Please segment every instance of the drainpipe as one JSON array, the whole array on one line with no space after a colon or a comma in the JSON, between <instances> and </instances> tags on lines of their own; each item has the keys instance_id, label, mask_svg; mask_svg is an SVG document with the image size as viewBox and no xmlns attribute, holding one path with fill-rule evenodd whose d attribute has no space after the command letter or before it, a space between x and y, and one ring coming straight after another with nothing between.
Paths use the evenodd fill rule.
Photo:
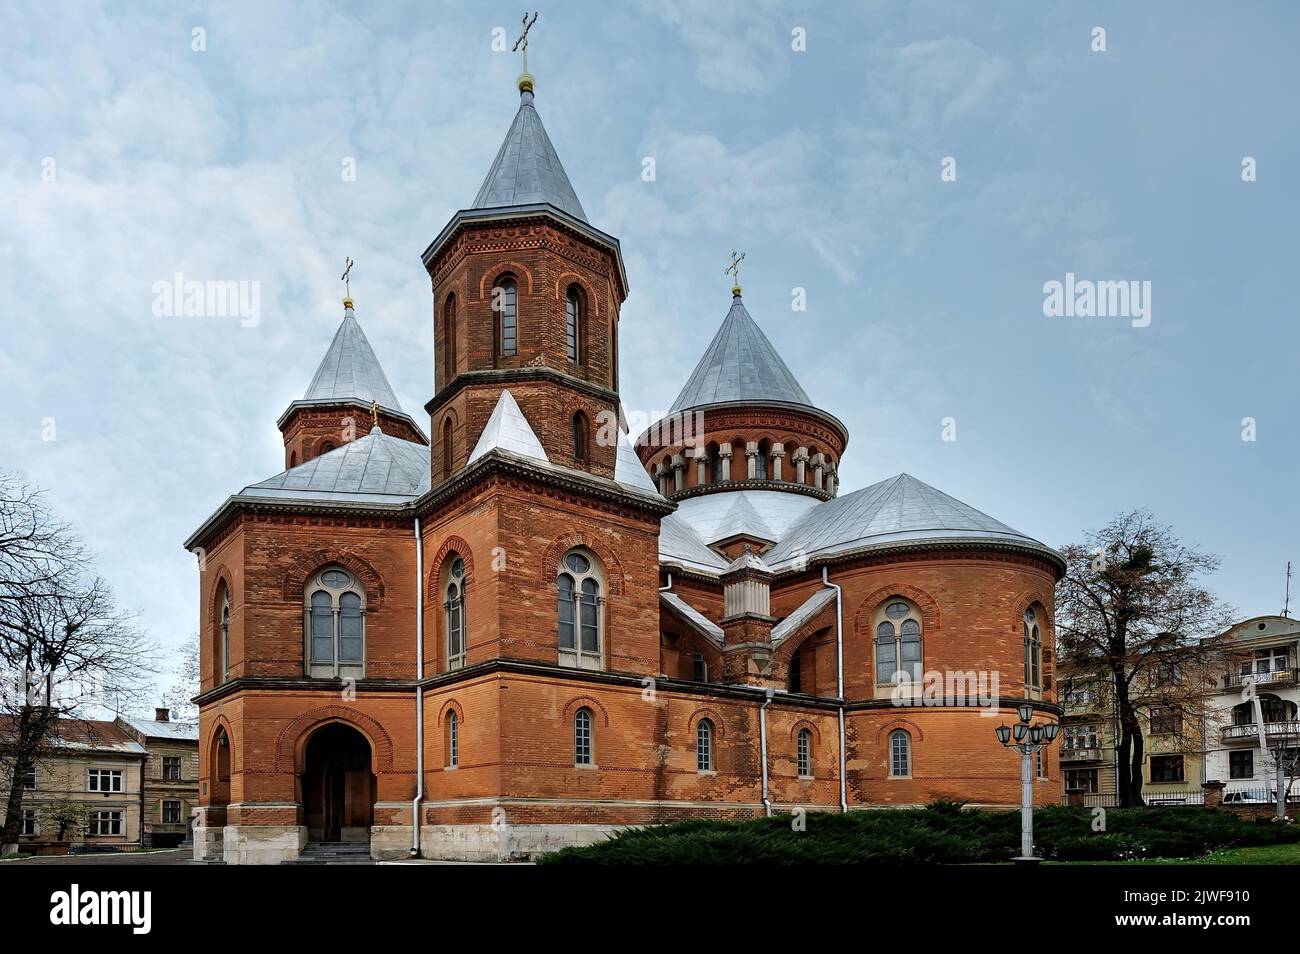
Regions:
<instances>
[{"instance_id":1,"label":"drainpipe","mask_svg":"<svg viewBox=\"0 0 1300 954\"><path fill-rule=\"evenodd\" d=\"M671 571L666 573L667 584L659 588L658 592L666 592L671 590L673 585L672 576Z\"/></svg>"},{"instance_id":2,"label":"drainpipe","mask_svg":"<svg viewBox=\"0 0 1300 954\"><path fill-rule=\"evenodd\" d=\"M772 806L769 797L769 788L766 723L766 711L773 699L776 690L769 687L765 692L765 698L760 708L760 742L761 764L761 786L762 802L764 806L765 817L772 817Z\"/></svg>"},{"instance_id":3,"label":"drainpipe","mask_svg":"<svg viewBox=\"0 0 1300 954\"><path fill-rule=\"evenodd\" d=\"M414 532L416 548L416 573L417 577L416 596L416 670L417 682L415 695L416 735L416 760L417 790L412 803L413 837L410 857L418 857L420 853L420 807L424 792L423 709L423 689L419 682L423 679L423 640L424 632L423 609L424 598L423 575L423 554L420 519L416 517L414 523Z\"/></svg>"},{"instance_id":4,"label":"drainpipe","mask_svg":"<svg viewBox=\"0 0 1300 954\"><path fill-rule=\"evenodd\" d=\"M828 568L822 566L822 579L824 587L835 589L837 673L838 723L839 789L840 808L842 813L847 813L846 764L846 740L844 694L843 645L842 608L842 592L841 587L830 582Z\"/></svg>"}]
</instances>

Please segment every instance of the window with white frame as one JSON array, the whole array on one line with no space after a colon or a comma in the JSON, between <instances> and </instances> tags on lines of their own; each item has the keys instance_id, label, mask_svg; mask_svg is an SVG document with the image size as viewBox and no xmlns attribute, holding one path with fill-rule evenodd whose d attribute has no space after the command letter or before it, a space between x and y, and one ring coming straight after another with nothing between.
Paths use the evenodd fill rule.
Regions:
<instances>
[{"instance_id":1,"label":"window with white frame","mask_svg":"<svg viewBox=\"0 0 1300 954\"><path fill-rule=\"evenodd\" d=\"M911 742L910 735L904 730L898 729L890 733L889 739L890 761L890 776L895 777L909 777L911 773Z\"/></svg>"},{"instance_id":2,"label":"window with white frame","mask_svg":"<svg viewBox=\"0 0 1300 954\"><path fill-rule=\"evenodd\" d=\"M445 763L447 768L454 768L458 766L459 752L459 719L457 711L453 709L447 713L445 724Z\"/></svg>"},{"instance_id":3,"label":"window with white frame","mask_svg":"<svg viewBox=\"0 0 1300 954\"><path fill-rule=\"evenodd\" d=\"M517 354L518 336L518 319L517 308L518 286L513 277L506 277L501 279L493 290L492 306L497 315L497 335L498 355L503 356L513 356Z\"/></svg>"},{"instance_id":4,"label":"window with white frame","mask_svg":"<svg viewBox=\"0 0 1300 954\"><path fill-rule=\"evenodd\" d=\"M35 837L39 835L40 829L36 810L32 809L24 809L22 816L22 820L21 835L25 837Z\"/></svg>"},{"instance_id":5,"label":"window with white frame","mask_svg":"<svg viewBox=\"0 0 1300 954\"><path fill-rule=\"evenodd\" d=\"M449 564L445 576L444 597L447 670L463 669L466 659L465 575L464 560L457 555Z\"/></svg>"},{"instance_id":6,"label":"window with white frame","mask_svg":"<svg viewBox=\"0 0 1300 954\"><path fill-rule=\"evenodd\" d=\"M805 778L812 776L811 753L811 730L804 728L797 733L797 767L798 775Z\"/></svg>"},{"instance_id":7,"label":"window with white frame","mask_svg":"<svg viewBox=\"0 0 1300 954\"><path fill-rule=\"evenodd\" d=\"M37 767L34 763L26 769L24 775L23 788L31 790L38 789L38 772Z\"/></svg>"},{"instance_id":8,"label":"window with white frame","mask_svg":"<svg viewBox=\"0 0 1300 954\"><path fill-rule=\"evenodd\" d=\"M1067 792L1077 791L1087 794L1097 794L1099 784L1099 774L1097 768L1087 769L1069 769L1065 771L1065 788Z\"/></svg>"},{"instance_id":9,"label":"window with white frame","mask_svg":"<svg viewBox=\"0 0 1300 954\"><path fill-rule=\"evenodd\" d=\"M712 722L708 718L700 720L697 726L696 741L697 771L702 772L713 771L713 736L714 728Z\"/></svg>"},{"instance_id":10,"label":"window with white frame","mask_svg":"<svg viewBox=\"0 0 1300 954\"><path fill-rule=\"evenodd\" d=\"M581 548L567 552L561 561L557 577L557 603L559 664L586 669L603 669L602 640L603 577L600 566L592 553Z\"/></svg>"},{"instance_id":11,"label":"window with white frame","mask_svg":"<svg viewBox=\"0 0 1300 954\"><path fill-rule=\"evenodd\" d=\"M1255 675L1260 675L1283 671L1289 668L1289 655L1286 646L1257 650L1251 658L1243 661L1240 665L1240 671L1242 676Z\"/></svg>"},{"instance_id":12,"label":"window with white frame","mask_svg":"<svg viewBox=\"0 0 1300 954\"><path fill-rule=\"evenodd\" d=\"M1026 687L1036 690L1041 688L1041 661L1042 655L1041 636L1036 609L1032 606L1025 610L1023 628L1024 656L1024 679Z\"/></svg>"},{"instance_id":13,"label":"window with white frame","mask_svg":"<svg viewBox=\"0 0 1300 954\"><path fill-rule=\"evenodd\" d=\"M102 810L91 813L89 833L94 836L120 836L122 832L122 824L123 812L114 810Z\"/></svg>"},{"instance_id":14,"label":"window with white frame","mask_svg":"<svg viewBox=\"0 0 1300 954\"><path fill-rule=\"evenodd\" d=\"M365 596L363 587L353 574L336 565L320 570L310 581L305 589L305 607L307 631L308 676L326 678L354 678L364 676L365 670Z\"/></svg>"},{"instance_id":15,"label":"window with white frame","mask_svg":"<svg viewBox=\"0 0 1300 954\"><path fill-rule=\"evenodd\" d=\"M1098 726L1094 724L1082 724L1064 726L1064 743L1063 747L1067 750L1086 749L1093 749L1098 747Z\"/></svg>"},{"instance_id":16,"label":"window with white frame","mask_svg":"<svg viewBox=\"0 0 1300 954\"><path fill-rule=\"evenodd\" d=\"M87 790L93 792L121 792L123 788L123 770L92 768L87 770Z\"/></svg>"},{"instance_id":17,"label":"window with white frame","mask_svg":"<svg viewBox=\"0 0 1300 954\"><path fill-rule=\"evenodd\" d=\"M178 800L164 800L162 803L162 824L179 824L181 821L181 802Z\"/></svg>"},{"instance_id":18,"label":"window with white frame","mask_svg":"<svg viewBox=\"0 0 1300 954\"><path fill-rule=\"evenodd\" d=\"M590 709L582 707L575 713L573 726L574 732L574 759L575 765L593 765L592 713Z\"/></svg>"},{"instance_id":19,"label":"window with white frame","mask_svg":"<svg viewBox=\"0 0 1300 954\"><path fill-rule=\"evenodd\" d=\"M922 679L923 655L921 617L919 609L909 601L893 597L877 612L876 635L876 682L877 686L910 683L920 683Z\"/></svg>"},{"instance_id":20,"label":"window with white frame","mask_svg":"<svg viewBox=\"0 0 1300 954\"><path fill-rule=\"evenodd\" d=\"M220 662L221 682L226 681L229 677L230 647L230 618L231 614L229 592L223 587L223 591L220 612Z\"/></svg>"},{"instance_id":21,"label":"window with white frame","mask_svg":"<svg viewBox=\"0 0 1300 954\"><path fill-rule=\"evenodd\" d=\"M181 780L182 764L182 759L178 756L164 756L162 761L163 777L164 781L177 781Z\"/></svg>"}]
</instances>

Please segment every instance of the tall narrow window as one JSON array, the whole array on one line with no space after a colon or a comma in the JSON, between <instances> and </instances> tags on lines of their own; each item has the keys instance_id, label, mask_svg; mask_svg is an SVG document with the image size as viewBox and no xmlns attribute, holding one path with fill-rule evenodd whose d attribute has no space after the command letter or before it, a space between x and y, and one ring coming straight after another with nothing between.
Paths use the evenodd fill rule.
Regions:
<instances>
[{"instance_id":1,"label":"tall narrow window","mask_svg":"<svg viewBox=\"0 0 1300 954\"><path fill-rule=\"evenodd\" d=\"M1032 606L1025 610L1024 619L1024 673L1025 683L1028 688L1037 689L1041 688L1041 646L1040 633L1035 610Z\"/></svg>"},{"instance_id":2,"label":"tall narrow window","mask_svg":"<svg viewBox=\"0 0 1300 954\"><path fill-rule=\"evenodd\" d=\"M800 730L797 736L797 753L798 775L802 777L811 777L812 773L811 760L811 731L805 728Z\"/></svg>"},{"instance_id":3,"label":"tall narrow window","mask_svg":"<svg viewBox=\"0 0 1300 954\"><path fill-rule=\"evenodd\" d=\"M755 460L755 479L767 480L769 475L768 463L768 459L770 451L770 445L766 440L759 443Z\"/></svg>"},{"instance_id":4,"label":"tall narrow window","mask_svg":"<svg viewBox=\"0 0 1300 954\"><path fill-rule=\"evenodd\" d=\"M568 290L566 298L566 345L568 361L572 364L579 364L580 352L581 302L579 292L576 287L571 286Z\"/></svg>"},{"instance_id":5,"label":"tall narrow window","mask_svg":"<svg viewBox=\"0 0 1300 954\"><path fill-rule=\"evenodd\" d=\"M221 682L226 681L229 677L230 643L230 603L228 590L223 590L220 614L220 664Z\"/></svg>"},{"instance_id":6,"label":"tall narrow window","mask_svg":"<svg viewBox=\"0 0 1300 954\"><path fill-rule=\"evenodd\" d=\"M788 691L792 693L798 693L802 692L802 667L801 648L796 650L792 655L789 662L788 679Z\"/></svg>"},{"instance_id":7,"label":"tall narrow window","mask_svg":"<svg viewBox=\"0 0 1300 954\"><path fill-rule=\"evenodd\" d=\"M922 633L919 610L910 602L896 598L888 601L877 614L876 637L876 686L910 683L920 683L922 679L923 655Z\"/></svg>"},{"instance_id":8,"label":"tall narrow window","mask_svg":"<svg viewBox=\"0 0 1300 954\"><path fill-rule=\"evenodd\" d=\"M364 621L364 592L354 576L342 568L336 566L325 568L309 581L305 594L305 616L307 664L308 675L315 677L356 678L364 675L365 646Z\"/></svg>"},{"instance_id":9,"label":"tall narrow window","mask_svg":"<svg viewBox=\"0 0 1300 954\"><path fill-rule=\"evenodd\" d=\"M444 386L455 376L457 367L457 350L456 299L454 294L449 294L445 300L443 309L444 317L443 325L444 345Z\"/></svg>"},{"instance_id":10,"label":"tall narrow window","mask_svg":"<svg viewBox=\"0 0 1300 954\"><path fill-rule=\"evenodd\" d=\"M446 767L453 768L458 766L459 743L458 734L459 729L457 712L453 709L447 713L446 720L445 745L446 745L445 758Z\"/></svg>"},{"instance_id":11,"label":"tall narrow window","mask_svg":"<svg viewBox=\"0 0 1300 954\"><path fill-rule=\"evenodd\" d=\"M713 771L713 723L708 719L701 719L697 726L696 748L697 764L697 771L704 772Z\"/></svg>"},{"instance_id":12,"label":"tall narrow window","mask_svg":"<svg viewBox=\"0 0 1300 954\"><path fill-rule=\"evenodd\" d=\"M575 765L593 765L592 724L592 711L584 706L575 713L574 722L574 757Z\"/></svg>"},{"instance_id":13,"label":"tall narrow window","mask_svg":"<svg viewBox=\"0 0 1300 954\"><path fill-rule=\"evenodd\" d=\"M705 658L698 650L693 653L693 680L696 682L708 682L708 670Z\"/></svg>"},{"instance_id":14,"label":"tall narrow window","mask_svg":"<svg viewBox=\"0 0 1300 954\"><path fill-rule=\"evenodd\" d=\"M445 589L445 618L447 670L461 669L465 664L466 656L466 638L464 588L464 563L460 557L455 557L448 566Z\"/></svg>"},{"instance_id":15,"label":"tall narrow window","mask_svg":"<svg viewBox=\"0 0 1300 954\"><path fill-rule=\"evenodd\" d=\"M907 777L911 775L910 745L910 736L906 731L901 729L892 731L889 737L890 757L890 776L895 777Z\"/></svg>"},{"instance_id":16,"label":"tall narrow window","mask_svg":"<svg viewBox=\"0 0 1300 954\"><path fill-rule=\"evenodd\" d=\"M449 418L444 421L442 432L442 476L444 480L451 476L453 462L453 429L451 419Z\"/></svg>"},{"instance_id":17,"label":"tall narrow window","mask_svg":"<svg viewBox=\"0 0 1300 954\"><path fill-rule=\"evenodd\" d=\"M588 451L588 428L586 415L580 411L574 414L572 421L572 432L573 454L576 461L583 461L587 459Z\"/></svg>"},{"instance_id":18,"label":"tall narrow window","mask_svg":"<svg viewBox=\"0 0 1300 954\"><path fill-rule=\"evenodd\" d=\"M588 551L572 550L563 557L557 579L557 606L559 662L566 665L589 669L602 669L601 629L602 589L603 579L599 565Z\"/></svg>"},{"instance_id":19,"label":"tall narrow window","mask_svg":"<svg viewBox=\"0 0 1300 954\"><path fill-rule=\"evenodd\" d=\"M508 277L502 279L493 291L492 307L497 313L499 355L504 356L513 356L517 354L518 319L517 310L517 285L514 279Z\"/></svg>"}]
</instances>

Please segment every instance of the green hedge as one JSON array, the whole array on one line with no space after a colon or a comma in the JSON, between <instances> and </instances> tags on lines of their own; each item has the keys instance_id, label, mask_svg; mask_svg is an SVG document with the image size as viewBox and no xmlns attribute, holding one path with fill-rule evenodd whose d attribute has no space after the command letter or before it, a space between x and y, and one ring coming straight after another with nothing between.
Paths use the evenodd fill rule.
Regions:
<instances>
[{"instance_id":1,"label":"green hedge","mask_svg":"<svg viewBox=\"0 0 1300 954\"><path fill-rule=\"evenodd\" d=\"M743 822L695 820L667 825L623 830L600 844L564 850L542 857L542 864L837 864L860 863L915 864L956 864L1006 861L1019 852L1019 812L965 811L956 803L936 803L923 809L855 811L847 814L811 812L804 816L806 831L796 831L790 814ZM1105 810L1105 832L1093 831L1093 809L1050 807L1035 811L1035 840L1038 851L1047 859L1083 861L1195 857L1224 848L1300 841L1300 826L1245 820L1227 811L1192 807L1154 807Z\"/></svg>"}]
</instances>

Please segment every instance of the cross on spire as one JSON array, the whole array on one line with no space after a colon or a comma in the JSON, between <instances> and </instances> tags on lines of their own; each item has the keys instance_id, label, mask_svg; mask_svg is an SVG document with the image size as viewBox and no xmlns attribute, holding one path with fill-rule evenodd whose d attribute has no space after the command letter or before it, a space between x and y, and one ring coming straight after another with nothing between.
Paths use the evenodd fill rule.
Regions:
<instances>
[{"instance_id":1,"label":"cross on spire","mask_svg":"<svg viewBox=\"0 0 1300 954\"><path fill-rule=\"evenodd\" d=\"M740 263L745 257L745 253L738 253L733 249L731 253L731 261L729 266L724 269L724 274L731 274L733 277L733 286L732 291L734 296L739 296L741 292L739 280L739 269Z\"/></svg>"},{"instance_id":2,"label":"cross on spire","mask_svg":"<svg viewBox=\"0 0 1300 954\"><path fill-rule=\"evenodd\" d=\"M349 257L345 257L345 269L340 279L345 282L345 295L344 302L347 307L352 307L352 300L350 294L350 272L355 262Z\"/></svg>"},{"instance_id":3,"label":"cross on spire","mask_svg":"<svg viewBox=\"0 0 1300 954\"><path fill-rule=\"evenodd\" d=\"M521 92L525 89L525 80L529 92L532 88L532 78L528 68L527 54L528 46L528 33L537 20L539 14L535 11L530 18L527 10L523 16L522 21L523 27L522 32L512 48L512 52L522 52L523 58L523 71L519 80Z\"/></svg>"}]
</instances>

